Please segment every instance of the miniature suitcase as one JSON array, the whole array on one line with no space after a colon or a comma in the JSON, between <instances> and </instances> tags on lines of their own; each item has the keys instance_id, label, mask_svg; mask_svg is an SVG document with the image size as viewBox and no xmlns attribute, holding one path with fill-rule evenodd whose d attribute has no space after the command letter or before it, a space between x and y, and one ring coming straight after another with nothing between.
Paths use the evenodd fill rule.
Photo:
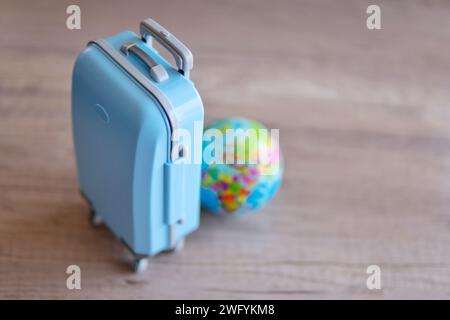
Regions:
<instances>
[{"instance_id":1,"label":"miniature suitcase","mask_svg":"<svg viewBox=\"0 0 450 320\"><path fill-rule=\"evenodd\" d=\"M75 62L72 81L72 124L79 184L80 190L91 206L91 221L95 224L104 223L134 253L134 270L138 272L146 268L149 257L163 251L182 248L185 237L199 227L200 203L199 195L201 172L200 164L193 160L201 158L203 121L204 115L202 101L189 75L193 65L193 57L190 51L176 38L153 20L147 19L140 24L140 37L132 32L126 31L107 38L89 42ZM153 46L153 40L157 41L174 56L176 69L161 56ZM190 134L190 139L178 141L173 137L176 132L184 132Z\"/></svg>"}]
</instances>

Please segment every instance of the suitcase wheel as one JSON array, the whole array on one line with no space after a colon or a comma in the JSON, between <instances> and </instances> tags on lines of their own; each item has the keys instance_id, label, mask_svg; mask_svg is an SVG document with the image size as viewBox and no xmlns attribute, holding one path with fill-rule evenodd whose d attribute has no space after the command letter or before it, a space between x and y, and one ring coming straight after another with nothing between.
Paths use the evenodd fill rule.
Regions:
<instances>
[{"instance_id":1,"label":"suitcase wheel","mask_svg":"<svg viewBox=\"0 0 450 320\"><path fill-rule=\"evenodd\" d=\"M133 269L135 273L140 273L144 272L147 268L149 263L149 259L147 258L138 258L136 257L133 263Z\"/></svg>"}]
</instances>

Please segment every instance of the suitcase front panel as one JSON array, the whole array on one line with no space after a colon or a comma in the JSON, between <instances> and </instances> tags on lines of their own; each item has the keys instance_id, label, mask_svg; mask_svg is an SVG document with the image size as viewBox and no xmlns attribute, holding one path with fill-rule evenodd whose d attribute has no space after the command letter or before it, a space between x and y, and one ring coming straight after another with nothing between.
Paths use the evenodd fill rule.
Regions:
<instances>
[{"instance_id":1,"label":"suitcase front panel","mask_svg":"<svg viewBox=\"0 0 450 320\"><path fill-rule=\"evenodd\" d=\"M199 213L200 163L192 163L194 158L201 158L201 140L203 124L203 106L199 95L192 82L176 70L151 47L131 32L124 32L89 45L80 55L74 68L73 79L73 127L80 188L112 231L127 244L134 253L141 255L152 255L172 247L178 241L197 228L199 224ZM190 165L171 158L171 134L178 129L187 130L193 139L188 154L192 157ZM159 65L159 70L168 75L163 82L154 81L146 63L140 57L123 50L123 46L131 44L137 50ZM192 61L182 69L188 72L192 66Z\"/></svg>"},{"instance_id":2,"label":"suitcase front panel","mask_svg":"<svg viewBox=\"0 0 450 320\"><path fill-rule=\"evenodd\" d=\"M123 239L135 252L146 253L151 251L150 236L150 213L163 222L162 198L156 197L163 188L163 164L167 162L169 134L168 124L163 113L153 98L144 91L121 70L114 65L98 48L89 47L80 56L74 69L73 82L73 127L80 187L104 221L118 237ZM107 121L99 115L99 105L107 114ZM168 237L160 232L162 239ZM155 199L150 199L150 195L155 195ZM145 147L138 148L139 143ZM151 202L153 211L149 209Z\"/></svg>"}]
</instances>

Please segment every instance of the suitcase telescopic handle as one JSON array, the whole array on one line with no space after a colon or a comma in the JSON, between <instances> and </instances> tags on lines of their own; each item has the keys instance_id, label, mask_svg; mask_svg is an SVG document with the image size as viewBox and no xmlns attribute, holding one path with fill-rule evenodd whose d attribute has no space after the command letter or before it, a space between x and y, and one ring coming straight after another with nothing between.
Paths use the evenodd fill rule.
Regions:
<instances>
[{"instance_id":1,"label":"suitcase telescopic handle","mask_svg":"<svg viewBox=\"0 0 450 320\"><path fill-rule=\"evenodd\" d=\"M190 50L180 41L163 27L153 20L151 19L146 19L140 23L140 32L142 37L145 42L150 42L152 38L156 40L172 54L175 60L179 72L185 76L185 77L189 78L189 74L193 67L193 56Z\"/></svg>"}]
</instances>

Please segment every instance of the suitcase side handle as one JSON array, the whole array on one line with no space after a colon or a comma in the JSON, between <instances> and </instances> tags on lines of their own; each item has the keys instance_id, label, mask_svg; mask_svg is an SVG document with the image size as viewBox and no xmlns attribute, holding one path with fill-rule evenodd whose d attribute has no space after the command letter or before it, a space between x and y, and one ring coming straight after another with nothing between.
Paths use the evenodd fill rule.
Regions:
<instances>
[{"instance_id":1,"label":"suitcase side handle","mask_svg":"<svg viewBox=\"0 0 450 320\"><path fill-rule=\"evenodd\" d=\"M153 20L151 19L146 19L140 23L140 31L142 38L145 42L151 43L152 38L156 40L173 55L179 72L185 76L185 77L189 78L189 74L193 67L193 56L190 50L180 41L163 27Z\"/></svg>"},{"instance_id":2,"label":"suitcase side handle","mask_svg":"<svg viewBox=\"0 0 450 320\"><path fill-rule=\"evenodd\" d=\"M133 42L123 44L120 50L127 55L130 53L134 54L146 64L150 71L150 74L153 80L157 82L162 82L168 79L169 77L164 67L156 63L155 61Z\"/></svg>"}]
</instances>

